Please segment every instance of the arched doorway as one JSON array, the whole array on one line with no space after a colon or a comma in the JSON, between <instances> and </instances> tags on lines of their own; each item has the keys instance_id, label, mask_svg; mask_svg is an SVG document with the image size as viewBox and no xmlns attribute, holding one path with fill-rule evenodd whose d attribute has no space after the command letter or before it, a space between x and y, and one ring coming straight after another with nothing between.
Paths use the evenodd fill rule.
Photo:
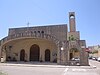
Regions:
<instances>
[{"instance_id":1,"label":"arched doorway","mask_svg":"<svg viewBox=\"0 0 100 75\"><path fill-rule=\"evenodd\" d=\"M72 60L72 58L79 58L80 54L78 49L76 48L71 48L70 51L70 60Z\"/></svg>"},{"instance_id":2,"label":"arched doorway","mask_svg":"<svg viewBox=\"0 0 100 75\"><path fill-rule=\"evenodd\" d=\"M50 51L51 50L47 49L45 51L45 61L50 61Z\"/></svg>"},{"instance_id":3,"label":"arched doorway","mask_svg":"<svg viewBox=\"0 0 100 75\"><path fill-rule=\"evenodd\" d=\"M38 45L35 44L31 46L30 51L30 61L39 61L40 53L40 49Z\"/></svg>"},{"instance_id":4,"label":"arched doorway","mask_svg":"<svg viewBox=\"0 0 100 75\"><path fill-rule=\"evenodd\" d=\"M71 61L73 57L73 53L70 53L70 59Z\"/></svg>"},{"instance_id":5,"label":"arched doorway","mask_svg":"<svg viewBox=\"0 0 100 75\"><path fill-rule=\"evenodd\" d=\"M25 50L23 48L20 52L20 61L25 61Z\"/></svg>"}]
</instances>

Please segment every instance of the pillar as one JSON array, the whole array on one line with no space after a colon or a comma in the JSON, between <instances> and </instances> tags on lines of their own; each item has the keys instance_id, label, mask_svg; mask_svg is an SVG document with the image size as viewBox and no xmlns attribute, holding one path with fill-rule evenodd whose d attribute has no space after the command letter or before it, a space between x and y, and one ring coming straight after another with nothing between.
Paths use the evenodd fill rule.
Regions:
<instances>
[{"instance_id":1,"label":"pillar","mask_svg":"<svg viewBox=\"0 0 100 75\"><path fill-rule=\"evenodd\" d=\"M85 48L81 48L80 53L80 65L83 66L88 66L89 65L88 60L88 52L85 51Z\"/></svg>"}]
</instances>

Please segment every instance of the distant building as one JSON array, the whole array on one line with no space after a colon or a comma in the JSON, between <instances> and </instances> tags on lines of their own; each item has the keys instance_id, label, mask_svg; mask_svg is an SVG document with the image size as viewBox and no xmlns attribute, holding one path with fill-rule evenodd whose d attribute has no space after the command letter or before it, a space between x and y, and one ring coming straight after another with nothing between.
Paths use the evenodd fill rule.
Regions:
<instances>
[{"instance_id":1,"label":"distant building","mask_svg":"<svg viewBox=\"0 0 100 75\"><path fill-rule=\"evenodd\" d=\"M79 63L81 64L79 65L88 65L88 55L86 51L85 52L86 44L85 40L80 40L80 35L79 31L76 31L75 14L74 12L69 12L69 23L70 31L68 32L67 24L53 25L30 27L14 28L10 28L8 34L9 35L2 39L1 40L1 44L0 48L1 52L1 56L4 60L5 61L24 61L31 62L29 61L36 62L34 61L43 62L56 62L58 64L72 65L76 65L76 61L72 61L73 58L78 58L80 59Z\"/></svg>"},{"instance_id":2,"label":"distant building","mask_svg":"<svg viewBox=\"0 0 100 75\"><path fill-rule=\"evenodd\" d=\"M100 45L96 45L92 46L88 46L88 47L90 51L89 56L96 57L100 57Z\"/></svg>"}]
</instances>

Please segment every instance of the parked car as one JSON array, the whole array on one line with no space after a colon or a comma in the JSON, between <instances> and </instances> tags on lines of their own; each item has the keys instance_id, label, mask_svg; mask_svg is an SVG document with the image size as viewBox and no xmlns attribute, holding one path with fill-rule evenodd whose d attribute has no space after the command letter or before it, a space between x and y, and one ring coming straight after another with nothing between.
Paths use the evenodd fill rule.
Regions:
<instances>
[{"instance_id":1,"label":"parked car","mask_svg":"<svg viewBox=\"0 0 100 75\"><path fill-rule=\"evenodd\" d=\"M79 61L80 59L79 58L75 58L75 61Z\"/></svg>"},{"instance_id":2,"label":"parked car","mask_svg":"<svg viewBox=\"0 0 100 75\"><path fill-rule=\"evenodd\" d=\"M100 58L99 56L97 60L100 62Z\"/></svg>"},{"instance_id":3,"label":"parked car","mask_svg":"<svg viewBox=\"0 0 100 75\"><path fill-rule=\"evenodd\" d=\"M98 57L92 57L92 59L97 61L98 59Z\"/></svg>"},{"instance_id":4,"label":"parked car","mask_svg":"<svg viewBox=\"0 0 100 75\"><path fill-rule=\"evenodd\" d=\"M78 58L72 58L73 61L79 62L81 60Z\"/></svg>"},{"instance_id":5,"label":"parked car","mask_svg":"<svg viewBox=\"0 0 100 75\"><path fill-rule=\"evenodd\" d=\"M92 59L92 56L87 57L90 59Z\"/></svg>"},{"instance_id":6,"label":"parked car","mask_svg":"<svg viewBox=\"0 0 100 75\"><path fill-rule=\"evenodd\" d=\"M79 66L80 64L80 58L76 57L71 59L73 60L71 61L75 61L75 64Z\"/></svg>"}]
</instances>

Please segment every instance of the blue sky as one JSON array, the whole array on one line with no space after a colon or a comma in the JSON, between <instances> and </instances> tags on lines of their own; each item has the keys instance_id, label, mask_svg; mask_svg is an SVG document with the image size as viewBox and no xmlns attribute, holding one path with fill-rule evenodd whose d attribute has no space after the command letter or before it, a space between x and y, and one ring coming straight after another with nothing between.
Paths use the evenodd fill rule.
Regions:
<instances>
[{"instance_id":1,"label":"blue sky","mask_svg":"<svg viewBox=\"0 0 100 75\"><path fill-rule=\"evenodd\" d=\"M31 23L30 24L30 26L37 26L59 24L68 24L69 26L69 21L68 12L75 12L76 16L76 21L77 31L81 31L80 32L81 39L86 40L86 42L88 46L92 45L96 45L100 44L100 11L100 0L0 0L0 39L1 39L6 36L7 36L9 27L10 28L19 27L27 27L27 22Z\"/></svg>"}]
</instances>

